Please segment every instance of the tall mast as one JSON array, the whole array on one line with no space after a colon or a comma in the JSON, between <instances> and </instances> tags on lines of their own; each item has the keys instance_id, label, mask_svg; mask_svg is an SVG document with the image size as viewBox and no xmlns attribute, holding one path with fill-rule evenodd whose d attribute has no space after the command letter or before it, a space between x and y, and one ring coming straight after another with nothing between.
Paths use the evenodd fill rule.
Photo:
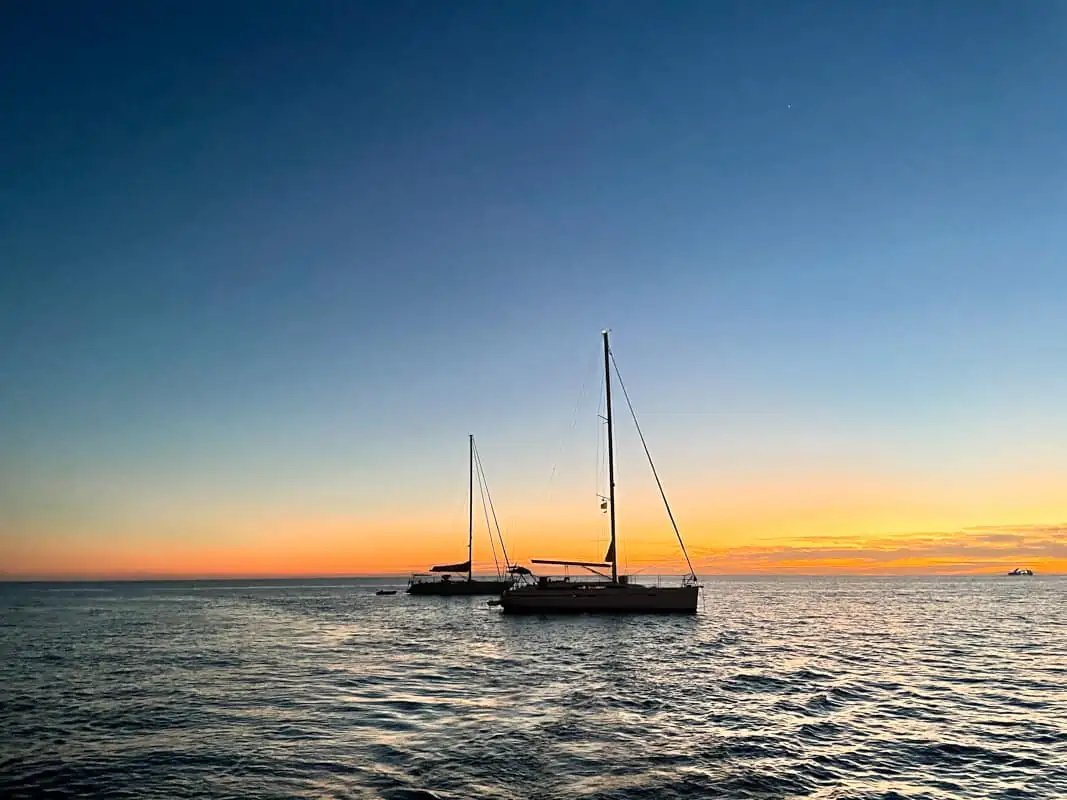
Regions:
<instances>
[{"instance_id":1,"label":"tall mast","mask_svg":"<svg viewBox=\"0 0 1067 800\"><path fill-rule=\"evenodd\" d=\"M468 582L472 581L472 565L473 521L473 489L474 467L474 441L473 434L469 434L469 490L468 523Z\"/></svg>"},{"instance_id":2,"label":"tall mast","mask_svg":"<svg viewBox=\"0 0 1067 800\"><path fill-rule=\"evenodd\" d=\"M609 552L612 571L612 583L618 583L616 544L616 524L613 436L611 389L609 330L602 331L603 341L605 377L607 440L610 531L610 541Z\"/></svg>"}]
</instances>

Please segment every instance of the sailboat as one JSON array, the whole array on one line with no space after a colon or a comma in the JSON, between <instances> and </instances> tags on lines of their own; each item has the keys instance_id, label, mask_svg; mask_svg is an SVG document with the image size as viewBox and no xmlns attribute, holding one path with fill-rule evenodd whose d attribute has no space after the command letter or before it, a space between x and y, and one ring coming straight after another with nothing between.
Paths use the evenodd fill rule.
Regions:
<instances>
[{"instance_id":1,"label":"sailboat","mask_svg":"<svg viewBox=\"0 0 1067 800\"><path fill-rule=\"evenodd\" d=\"M473 552L474 508L473 492L474 488L475 456L474 436L470 434L469 439L469 493L468 516L468 558L465 562L443 565L432 566L428 573L419 573L412 575L406 590L407 594L420 595L499 595L512 584L510 579L478 579L473 577L472 566Z\"/></svg>"},{"instance_id":2,"label":"sailboat","mask_svg":"<svg viewBox=\"0 0 1067 800\"><path fill-rule=\"evenodd\" d=\"M594 612L599 613L695 613L700 587L646 445L645 450L668 514L689 568L689 573L679 586L646 586L631 582L628 575L619 575L616 548L616 519L614 466L614 444L611 389L613 357L609 342L609 331L602 331L604 356L608 476L608 495L601 504L610 515L610 543L603 562L569 561L531 558L531 563L584 568L602 580L577 581L540 576L534 581L516 585L503 592L500 603L504 613L533 614ZM634 421L644 446L644 438L634 414ZM610 568L610 577L599 570ZM619 380L625 396L625 387Z\"/></svg>"}]
</instances>

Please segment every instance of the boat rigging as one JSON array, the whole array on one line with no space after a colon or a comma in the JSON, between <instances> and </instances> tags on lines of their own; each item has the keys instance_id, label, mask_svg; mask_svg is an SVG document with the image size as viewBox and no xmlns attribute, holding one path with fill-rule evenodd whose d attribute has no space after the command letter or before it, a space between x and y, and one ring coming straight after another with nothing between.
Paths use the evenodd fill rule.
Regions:
<instances>
[{"instance_id":1,"label":"boat rigging","mask_svg":"<svg viewBox=\"0 0 1067 800\"><path fill-rule=\"evenodd\" d=\"M532 563L581 567L606 580L577 582L539 577L533 585L514 585L502 593L501 605L505 613L645 612L668 612L695 613L700 588L679 529L624 384L609 343L609 330L602 331L604 367L604 392L608 472L607 496L601 498L609 515L610 544L602 562L573 561L549 559L532 559ZM663 501L689 570L679 586L643 586L630 581L628 576L618 574L616 514L615 457L612 397L612 371L613 367L636 427ZM610 568L610 575L597 571Z\"/></svg>"}]
</instances>

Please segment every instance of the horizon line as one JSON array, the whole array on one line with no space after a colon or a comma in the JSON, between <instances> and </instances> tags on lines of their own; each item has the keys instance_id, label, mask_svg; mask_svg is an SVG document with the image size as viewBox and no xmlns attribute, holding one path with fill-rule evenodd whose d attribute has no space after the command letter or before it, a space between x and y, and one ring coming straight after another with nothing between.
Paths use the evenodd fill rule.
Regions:
<instances>
[{"instance_id":1,"label":"horizon line","mask_svg":"<svg viewBox=\"0 0 1067 800\"><path fill-rule=\"evenodd\" d=\"M411 573L264 574L199 575L161 574L100 576L73 576L69 575L31 576L7 575L0 573L0 584L39 583L135 583L158 582L201 582L256 581L406 579L410 577ZM696 572L697 578L924 578L999 577L1008 574L999 570L979 572L880 572L876 573L848 572ZM655 578L666 578L685 577L689 572L648 574L634 577ZM1034 574L1041 577L1067 577L1067 572L1054 572ZM492 572L474 577L493 577Z\"/></svg>"}]
</instances>

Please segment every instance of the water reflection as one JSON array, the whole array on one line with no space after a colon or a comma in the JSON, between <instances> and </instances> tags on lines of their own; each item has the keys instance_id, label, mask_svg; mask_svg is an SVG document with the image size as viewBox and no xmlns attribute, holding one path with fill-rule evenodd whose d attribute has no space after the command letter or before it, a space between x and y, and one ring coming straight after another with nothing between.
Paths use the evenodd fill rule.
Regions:
<instances>
[{"instance_id":1,"label":"water reflection","mask_svg":"<svg viewBox=\"0 0 1067 800\"><path fill-rule=\"evenodd\" d=\"M431 790L440 797L638 797L747 796L878 797L889 790L932 798L1009 796L1060 797L1067 794L1067 770L1058 756L1067 746L1067 671L1062 658L1067 581L1045 578L1021 583L993 579L707 580L705 609L694 617L509 617L485 606L484 598L375 597L376 582L0 587L0 631L6 648L0 678L7 691L0 712L0 794L31 797L51 788L66 796L131 794L142 797L377 797L403 791Z\"/></svg>"}]
</instances>

